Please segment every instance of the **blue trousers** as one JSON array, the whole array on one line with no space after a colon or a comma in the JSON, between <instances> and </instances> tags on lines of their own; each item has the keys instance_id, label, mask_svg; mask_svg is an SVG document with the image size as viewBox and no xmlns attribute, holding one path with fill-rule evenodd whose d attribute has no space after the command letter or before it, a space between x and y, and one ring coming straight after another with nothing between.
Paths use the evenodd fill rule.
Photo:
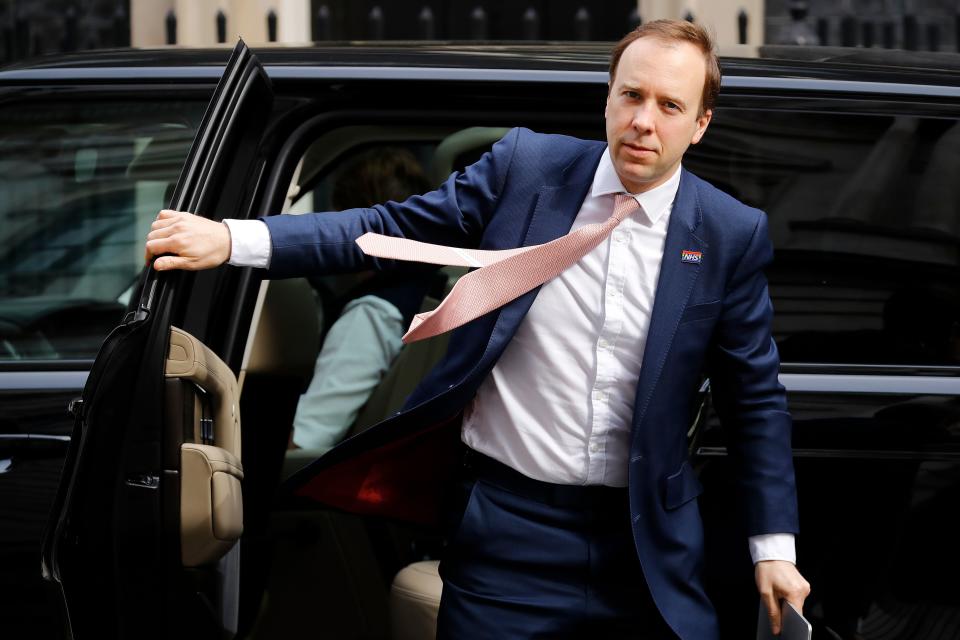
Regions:
<instances>
[{"instance_id":1,"label":"blue trousers","mask_svg":"<svg viewBox=\"0 0 960 640\"><path fill-rule=\"evenodd\" d=\"M443 640L516 640L536 638L674 640L678 637L666 625L652 600L640 568L632 536L626 489L599 487L569 487L537 482L476 453L470 459L483 461L461 484L462 517L449 528L449 544L439 569L444 583L436 638Z\"/></svg>"}]
</instances>

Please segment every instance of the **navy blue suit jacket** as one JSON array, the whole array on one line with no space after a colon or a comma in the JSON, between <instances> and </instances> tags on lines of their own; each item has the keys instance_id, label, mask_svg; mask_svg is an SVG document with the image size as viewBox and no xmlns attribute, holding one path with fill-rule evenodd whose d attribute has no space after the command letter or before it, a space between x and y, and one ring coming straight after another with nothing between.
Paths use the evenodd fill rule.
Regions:
<instances>
[{"instance_id":1,"label":"navy blue suit jacket","mask_svg":"<svg viewBox=\"0 0 960 640\"><path fill-rule=\"evenodd\" d=\"M763 270L773 257L764 213L748 207L684 170L668 227L662 265L636 394L629 459L629 490L635 542L644 574L661 613L681 638L716 638L715 614L702 586L703 530L696 499L702 488L688 460L686 432L691 422L691 405L704 371L710 376L715 405L728 436L729 453L737 468L748 514L747 535L799 531L791 450L791 424L783 388L778 382L779 358L771 334L772 307ZM589 189L605 143L513 129L473 166L452 175L438 190L408 200L338 213L266 218L273 244L268 278L390 267L393 261L366 257L353 241L367 231L462 247L502 249L548 242L568 232ZM297 492L351 511L426 521L432 520L444 477L455 462L450 452L459 440L460 413L511 339L540 289L535 290L455 331L446 356L420 384L401 412L341 445L293 478ZM702 253L699 263L680 260L686 250Z\"/></svg>"}]
</instances>

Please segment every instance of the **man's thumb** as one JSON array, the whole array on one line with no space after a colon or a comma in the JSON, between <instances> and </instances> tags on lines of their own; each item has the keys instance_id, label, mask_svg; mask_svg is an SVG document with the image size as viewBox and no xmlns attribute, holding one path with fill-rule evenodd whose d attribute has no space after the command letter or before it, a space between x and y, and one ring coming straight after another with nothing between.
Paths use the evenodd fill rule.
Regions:
<instances>
[{"instance_id":1,"label":"man's thumb","mask_svg":"<svg viewBox=\"0 0 960 640\"><path fill-rule=\"evenodd\" d=\"M153 266L156 271L162 271L171 270L183 267L183 258L175 256L166 256L155 259Z\"/></svg>"}]
</instances>

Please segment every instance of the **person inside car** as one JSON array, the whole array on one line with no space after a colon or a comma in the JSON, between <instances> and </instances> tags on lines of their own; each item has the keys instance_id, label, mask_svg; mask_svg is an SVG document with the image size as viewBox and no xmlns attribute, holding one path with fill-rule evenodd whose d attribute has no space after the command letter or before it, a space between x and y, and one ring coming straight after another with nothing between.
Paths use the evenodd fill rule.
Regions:
<instances>
[{"instance_id":1,"label":"person inside car","mask_svg":"<svg viewBox=\"0 0 960 640\"><path fill-rule=\"evenodd\" d=\"M332 289L322 278L311 279L321 295L324 316L337 318L326 333L310 384L298 402L291 437L291 447L307 449L322 453L340 442L354 423L360 410L403 347L401 338L433 282L434 269L407 269L389 272L361 272L344 291ZM380 202L399 201L430 188L423 169L410 151L395 146L366 151L342 168L333 187L331 200L334 210L368 207Z\"/></svg>"}]
</instances>

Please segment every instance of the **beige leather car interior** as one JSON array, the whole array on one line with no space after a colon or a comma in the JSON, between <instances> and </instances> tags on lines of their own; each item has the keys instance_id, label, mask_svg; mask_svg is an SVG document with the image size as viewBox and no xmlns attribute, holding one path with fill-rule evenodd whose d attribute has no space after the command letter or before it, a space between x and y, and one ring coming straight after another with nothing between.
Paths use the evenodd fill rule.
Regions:
<instances>
[{"instance_id":1,"label":"beige leather car interior","mask_svg":"<svg viewBox=\"0 0 960 640\"><path fill-rule=\"evenodd\" d=\"M436 638L437 619L442 589L442 582L438 571L439 561L429 560L410 564L397 573L392 585L390 595L390 623L392 640L424 640Z\"/></svg>"},{"instance_id":2,"label":"beige leather car interior","mask_svg":"<svg viewBox=\"0 0 960 640\"><path fill-rule=\"evenodd\" d=\"M252 337L242 370L247 374L273 375L309 381L313 373L316 355L319 350L320 321L312 287L305 278L292 278L283 280L262 281L261 286L265 291L262 303L255 313L255 324L252 328Z\"/></svg>"},{"instance_id":3,"label":"beige leather car interior","mask_svg":"<svg viewBox=\"0 0 960 640\"><path fill-rule=\"evenodd\" d=\"M181 485L180 506L181 560L185 567L194 567L215 562L228 552L243 532L241 441L238 385L232 371L218 356L190 334L176 327L171 327L169 351L165 369L165 378L189 381L203 389L213 404L213 444L198 442L184 442L181 446Z\"/></svg>"}]
</instances>

